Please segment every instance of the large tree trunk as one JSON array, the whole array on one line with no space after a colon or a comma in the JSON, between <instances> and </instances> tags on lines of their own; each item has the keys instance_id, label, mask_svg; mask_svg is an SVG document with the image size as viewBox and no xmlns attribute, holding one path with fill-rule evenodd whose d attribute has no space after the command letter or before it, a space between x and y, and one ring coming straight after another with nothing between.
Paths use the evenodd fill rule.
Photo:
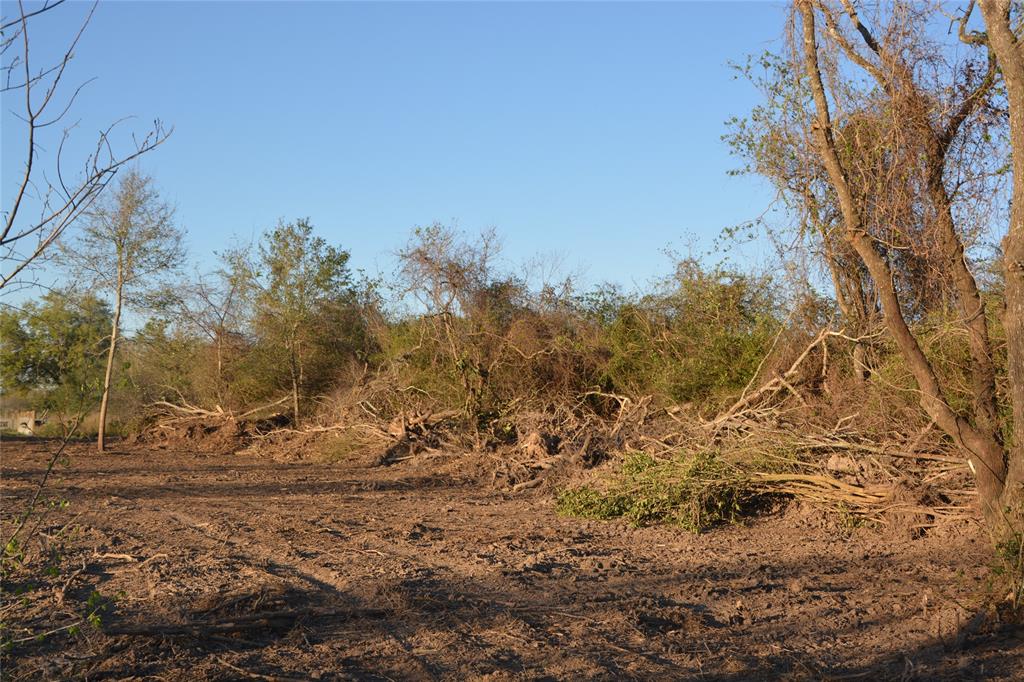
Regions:
<instances>
[{"instance_id":1,"label":"large tree trunk","mask_svg":"<svg viewBox=\"0 0 1024 682\"><path fill-rule=\"evenodd\" d=\"M1003 76L1009 109L1013 178L1009 231L1003 242L1005 286L1005 303L1004 322L1008 351L1008 372L1014 421L1007 485L1002 505L1017 507L1024 501L1024 412L1024 59L1023 46L1011 29L1009 2L1005 0L981 0L980 4L987 31L989 46L994 52Z\"/></svg>"},{"instance_id":2,"label":"large tree trunk","mask_svg":"<svg viewBox=\"0 0 1024 682\"><path fill-rule=\"evenodd\" d=\"M996 516L1006 474L1005 452L999 443L976 428L949 407L934 370L907 324L893 281L893 273L888 263L878 251L873 239L868 233L839 157L833 135L828 103L818 63L814 10L810 0L798 0L797 6L801 14L804 67L812 89L817 118L813 126L814 141L839 200L847 238L866 267L875 285L882 308L886 325L916 381L921 394L920 403L925 412L952 438L958 447L966 453L968 463L976 475L983 510L990 519Z\"/></svg>"},{"instance_id":3,"label":"large tree trunk","mask_svg":"<svg viewBox=\"0 0 1024 682\"><path fill-rule=\"evenodd\" d=\"M951 201L943 180L944 152L935 149L932 162L936 165L928 181L932 204L937 212L936 216L940 247L956 288L956 308L966 328L969 348L972 360L971 367L972 394L976 427L988 438L1001 444L1001 432L998 415L996 392L996 371L992 355L985 306L974 277L967 266L963 244L956 232L952 214Z\"/></svg>"},{"instance_id":4,"label":"large tree trunk","mask_svg":"<svg viewBox=\"0 0 1024 682\"><path fill-rule=\"evenodd\" d=\"M117 288L115 294L115 308L107 360L105 371L103 390L100 407L97 442L97 450L102 454L105 450L105 442L106 424L112 374L117 342L119 338L119 327L123 301L122 296L123 283L119 275Z\"/></svg>"}]
</instances>

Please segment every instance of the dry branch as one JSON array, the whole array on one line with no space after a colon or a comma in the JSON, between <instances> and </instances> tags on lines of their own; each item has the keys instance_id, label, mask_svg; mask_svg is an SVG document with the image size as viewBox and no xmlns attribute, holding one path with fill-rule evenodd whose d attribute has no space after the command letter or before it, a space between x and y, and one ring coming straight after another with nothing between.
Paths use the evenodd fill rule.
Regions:
<instances>
[{"instance_id":1,"label":"dry branch","mask_svg":"<svg viewBox=\"0 0 1024 682\"><path fill-rule=\"evenodd\" d=\"M760 401L773 396L783 389L788 389L803 403L803 398L798 394L790 382L797 377L800 367L816 347L825 342L829 337L838 334L826 328L821 331L795 360L785 372L772 378L756 390L742 397L728 409L713 420L707 423L706 427L714 434L732 419L756 406Z\"/></svg>"}]
</instances>

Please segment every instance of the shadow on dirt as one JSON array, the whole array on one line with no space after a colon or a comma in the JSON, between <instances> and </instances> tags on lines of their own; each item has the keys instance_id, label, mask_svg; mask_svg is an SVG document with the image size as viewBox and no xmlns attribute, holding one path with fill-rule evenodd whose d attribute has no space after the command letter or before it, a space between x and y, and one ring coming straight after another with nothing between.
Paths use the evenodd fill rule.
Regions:
<instances>
[{"instance_id":1,"label":"shadow on dirt","mask_svg":"<svg viewBox=\"0 0 1024 682\"><path fill-rule=\"evenodd\" d=\"M463 488L473 486L473 481L436 475L411 476L389 480L371 481L356 479L275 482L242 480L209 481L209 476L217 473L210 471L199 481L186 476L169 474L162 485L145 484L127 485L120 483L105 484L101 477L82 485L70 485L63 487L62 491L84 501L116 497L130 500L139 498L149 500L164 498L178 499L182 497L239 500L249 498L260 499L298 497L306 498L327 495L348 495L372 492L386 492L449 488ZM6 475L9 482L17 481L23 484L35 484L43 473L30 471ZM117 476L131 476L131 471L117 471ZM97 477L105 472L96 472Z\"/></svg>"},{"instance_id":2,"label":"shadow on dirt","mask_svg":"<svg viewBox=\"0 0 1024 682\"><path fill-rule=\"evenodd\" d=\"M723 613L717 605L706 605L700 594L689 600L668 596L678 584L667 578L629 580L627 585L605 585L607 598L590 598L597 591L584 583L578 592L556 590L528 576L519 589L509 590L506 585L421 570L412 575L359 583L351 593L287 590L219 596L198 601L178 623L109 623L107 634L129 639L129 650L139 655L129 664L115 655L89 679L180 671L185 651L193 669L219 665L227 654L249 673L283 679L333 679L322 673L335 673L342 679L457 679L494 674L503 679L562 679L579 676L594 679L704 679L730 681L762 679L983 679L1002 670L1004 676L1019 665L1020 632L1002 628L987 632L971 619L940 637L925 638L913 648L895 638L877 647L885 652L860 665L844 665L844 642L866 628L883 631L907 616L890 613L826 631L807 632L806 620L827 625L834 609L823 595L841 593L837 590L809 589L811 608L803 608L798 619L759 619L756 614ZM806 577L799 563L773 566L779 580ZM296 660L282 659L281 651L296 651ZM772 591L778 588L767 582L760 589Z\"/></svg>"}]
</instances>

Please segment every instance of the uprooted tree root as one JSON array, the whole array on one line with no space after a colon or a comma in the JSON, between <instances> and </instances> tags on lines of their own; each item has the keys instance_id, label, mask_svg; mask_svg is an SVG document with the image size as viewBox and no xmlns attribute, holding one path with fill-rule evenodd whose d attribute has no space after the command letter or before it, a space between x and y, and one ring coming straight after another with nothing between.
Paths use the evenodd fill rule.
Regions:
<instances>
[{"instance_id":1,"label":"uprooted tree root","mask_svg":"<svg viewBox=\"0 0 1024 682\"><path fill-rule=\"evenodd\" d=\"M623 517L638 525L660 522L676 523L695 532L761 512L780 499L796 499L865 521L891 524L914 531L931 526L939 519L964 516L970 501L970 479L962 461L937 447L921 452L918 443L880 443L862 440L841 428L799 432L785 425L733 420L727 430L710 437L700 425L685 431L675 420L649 413L638 419L602 420L593 415L573 418L528 414L498 427L505 438L466 436L460 412L407 412L385 424L354 423L252 431L245 438L245 452L298 459L338 442L357 449L374 466L391 466L444 453L483 451L489 459L489 483L513 493L542 488L558 490L558 507L563 513L593 518ZM564 482L625 450L621 471L600 473L594 482L565 489ZM623 410L634 409L637 403L623 401Z\"/></svg>"},{"instance_id":2,"label":"uprooted tree root","mask_svg":"<svg viewBox=\"0 0 1024 682\"><path fill-rule=\"evenodd\" d=\"M241 450L263 435L285 428L291 421L288 416L273 410L287 399L277 401L238 413L227 411L222 409L206 410L187 403L177 404L164 401L159 401L150 405L150 413L141 429L131 437L130 442L144 443L164 448L189 447L202 452L225 454Z\"/></svg>"}]
</instances>

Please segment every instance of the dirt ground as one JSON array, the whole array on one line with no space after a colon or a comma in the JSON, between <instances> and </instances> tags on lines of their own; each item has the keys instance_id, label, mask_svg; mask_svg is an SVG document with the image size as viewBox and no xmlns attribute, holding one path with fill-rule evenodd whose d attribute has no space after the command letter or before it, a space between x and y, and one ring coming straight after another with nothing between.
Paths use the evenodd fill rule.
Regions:
<instances>
[{"instance_id":1,"label":"dirt ground","mask_svg":"<svg viewBox=\"0 0 1024 682\"><path fill-rule=\"evenodd\" d=\"M915 539L876 529L849 529L819 511L792 506L744 527L724 527L697 537L670 527L636 529L617 522L583 521L556 516L549 491L510 495L483 485L457 457L412 460L386 467L367 462L311 463L124 447L101 457L80 444L56 471L47 499L68 501L48 512L42 530L61 551L61 573L27 593L19 622L9 622L14 638L69 625L99 605L99 624L20 643L4 656L4 679L303 680L485 679L490 680L591 679L1024 679L1024 643L1019 630L993 629L974 614L991 593L991 549L977 522L957 522ZM53 443L7 441L2 446L3 514L8 521L40 476Z\"/></svg>"}]
</instances>

